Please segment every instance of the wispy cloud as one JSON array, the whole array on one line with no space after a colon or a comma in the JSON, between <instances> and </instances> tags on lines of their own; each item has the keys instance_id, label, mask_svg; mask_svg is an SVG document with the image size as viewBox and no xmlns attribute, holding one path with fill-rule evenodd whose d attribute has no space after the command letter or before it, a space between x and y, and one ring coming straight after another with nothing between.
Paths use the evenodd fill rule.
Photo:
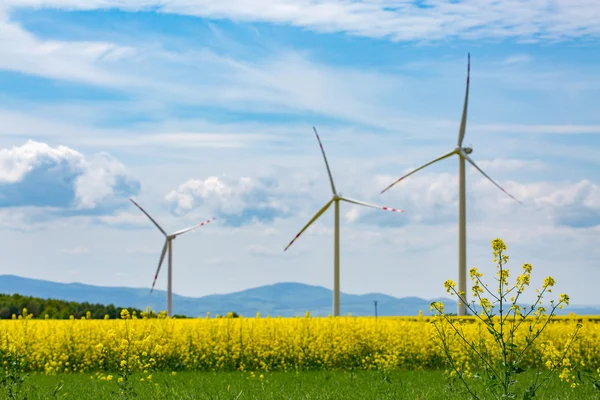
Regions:
<instances>
[{"instance_id":1,"label":"wispy cloud","mask_svg":"<svg viewBox=\"0 0 600 400\"><path fill-rule=\"evenodd\" d=\"M8 16L0 7L0 69L9 70L52 78L102 85L116 86L126 84L131 85L135 80L133 76L126 78L114 72L109 72L99 64L108 65L130 55L135 50L112 43L46 40L38 38L24 29L17 23L9 20Z\"/></svg>"},{"instance_id":2,"label":"wispy cloud","mask_svg":"<svg viewBox=\"0 0 600 400\"><path fill-rule=\"evenodd\" d=\"M516 55L510 56L506 58L502 61L502 64L506 65L519 64L523 64L528 63L532 61L532 57L531 56L520 54L522 55Z\"/></svg>"},{"instance_id":3,"label":"wispy cloud","mask_svg":"<svg viewBox=\"0 0 600 400\"><path fill-rule=\"evenodd\" d=\"M298 26L321 32L344 32L354 35L389 39L397 41L429 41L455 37L467 39L514 38L530 41L570 39L576 37L597 37L600 33L600 27L597 22L600 18L600 11L595 0L573 0L565 3L548 0L533 2L482 0L431 0L426 2L426 7L419 6L422 2L413 1L399 2L388 0L373 2L341 2L334 0L263 0L259 3L236 0L211 1L207 0L192 2L184 0L175 0L167 3L156 0L133 0L126 2L118 0L96 0L81 2L70 0L8 0L9 6L59 8L68 10L77 9L82 10L116 8L127 11L151 10L157 12L187 15L216 19L226 18L245 21L268 22Z\"/></svg>"},{"instance_id":4,"label":"wispy cloud","mask_svg":"<svg viewBox=\"0 0 600 400\"><path fill-rule=\"evenodd\" d=\"M496 133L507 133L550 134L558 135L581 134L600 134L600 125L541 125L533 124L529 125L523 124L473 124L469 126L471 130L475 130L483 132Z\"/></svg>"}]
</instances>

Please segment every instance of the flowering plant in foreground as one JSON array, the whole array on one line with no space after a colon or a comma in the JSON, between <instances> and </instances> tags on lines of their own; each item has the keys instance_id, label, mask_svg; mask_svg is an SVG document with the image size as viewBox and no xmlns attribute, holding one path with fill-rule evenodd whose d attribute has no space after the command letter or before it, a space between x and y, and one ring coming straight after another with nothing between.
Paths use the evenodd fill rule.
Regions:
<instances>
[{"instance_id":1,"label":"flowering plant in foreground","mask_svg":"<svg viewBox=\"0 0 600 400\"><path fill-rule=\"evenodd\" d=\"M575 377L568 355L582 325L578 323L559 348L550 340L538 340L549 325L557 309L569 304L569 296L560 293L558 301L551 300L549 310L542 305L544 295L551 292L556 280L549 276L544 279L541 290L536 290L536 300L530 307L524 307L518 304L519 298L530 284L532 265L523 264L521 273L513 283L509 283L510 270L505 267L509 259L506 253L506 245L500 238L492 241L493 257L498 269L496 280L499 288L494 292L482 280L483 275L476 267L470 270L473 299L471 303L464 303L469 311L476 316L478 335L468 335L465 331L465 319L447 316L441 302L431 302L431 310L436 312L437 318L432 321L449 367L449 375L459 379L473 398L515 398L516 377L530 364L524 361L533 358L538 371L533 382L528 383L523 399L531 399L556 371L561 369L560 379L576 387ZM465 293L456 290L456 283L448 279L444 284L447 292L458 297L458 301L463 301ZM479 389L478 381L484 383L483 389Z\"/></svg>"}]
</instances>

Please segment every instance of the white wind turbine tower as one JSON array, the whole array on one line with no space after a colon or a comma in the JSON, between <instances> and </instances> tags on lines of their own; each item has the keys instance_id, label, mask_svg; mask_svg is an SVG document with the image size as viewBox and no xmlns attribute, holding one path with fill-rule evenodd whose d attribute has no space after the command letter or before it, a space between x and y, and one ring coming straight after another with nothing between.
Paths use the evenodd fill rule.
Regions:
<instances>
[{"instance_id":1,"label":"white wind turbine tower","mask_svg":"<svg viewBox=\"0 0 600 400\"><path fill-rule=\"evenodd\" d=\"M458 138L457 147L445 154L421 166L400 178L384 189L381 193L383 193L402 180L409 176L426 167L439 161L454 155L458 155L459 167L459 216L458 245L459 249L458 264L458 290L465 293L461 301L458 301L458 311L457 315L462 316L466 314L467 288L466 287L466 191L465 178L465 160L467 161L498 188L515 200L520 203L520 202L486 174L469 156L472 152L472 148L468 147L462 147L466 126L470 77L470 53L468 56L468 64L465 96L463 109Z\"/></svg>"},{"instance_id":2,"label":"white wind turbine tower","mask_svg":"<svg viewBox=\"0 0 600 400\"><path fill-rule=\"evenodd\" d=\"M193 230L211 222L214 218L205 221L194 226L177 231L169 235L137 202L130 198L130 201L142 211L162 233L165 237L165 241L156 273L152 284L151 293L153 290L167 251L168 249L168 278L167 301L167 315L172 318L172 247L173 249L172 241L178 236Z\"/></svg>"},{"instance_id":3,"label":"white wind turbine tower","mask_svg":"<svg viewBox=\"0 0 600 400\"><path fill-rule=\"evenodd\" d=\"M333 302L333 316L340 316L340 261L339 230L339 202L344 201L353 204L395 212L403 212L403 210L370 204L360 201L344 197L336 191L330 168L321 142L317 130L313 127L315 134L320 146L329 177L333 196L314 216L302 229L287 246L284 250L285 252L307 228L313 223L334 203L335 207L334 250L334 279Z\"/></svg>"}]
</instances>

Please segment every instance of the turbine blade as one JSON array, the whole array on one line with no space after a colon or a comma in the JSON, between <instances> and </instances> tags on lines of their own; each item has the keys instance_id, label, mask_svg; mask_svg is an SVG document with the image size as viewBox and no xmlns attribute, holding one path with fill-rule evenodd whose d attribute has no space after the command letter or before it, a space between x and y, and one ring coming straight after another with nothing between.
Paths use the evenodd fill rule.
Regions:
<instances>
[{"instance_id":1,"label":"turbine blade","mask_svg":"<svg viewBox=\"0 0 600 400\"><path fill-rule=\"evenodd\" d=\"M143 212L153 223L165 236L168 236L164 229L143 209L140 205L131 198L129 200Z\"/></svg>"},{"instance_id":2,"label":"turbine blade","mask_svg":"<svg viewBox=\"0 0 600 400\"><path fill-rule=\"evenodd\" d=\"M510 197L521 204L524 204L508 192L497 183L482 170L468 155L461 152L461 156L463 157L474 167L491 182L502 191Z\"/></svg>"},{"instance_id":3,"label":"turbine blade","mask_svg":"<svg viewBox=\"0 0 600 400\"><path fill-rule=\"evenodd\" d=\"M172 234L171 237L175 237L184 233L191 231L207 224L216 219L214 216L213 218L205 221L199 224L183 229Z\"/></svg>"},{"instance_id":4,"label":"turbine blade","mask_svg":"<svg viewBox=\"0 0 600 400\"><path fill-rule=\"evenodd\" d=\"M320 146L321 151L324 159L329 177L333 195L336 195L336 191L331 171L325 153L322 143L315 127L313 126L314 131Z\"/></svg>"},{"instance_id":5,"label":"turbine blade","mask_svg":"<svg viewBox=\"0 0 600 400\"><path fill-rule=\"evenodd\" d=\"M156 281L158 277L161 266L164 260L168 245L169 241L169 239L167 239L163 247L160 259L158 266L153 282L151 290L151 294L152 293L155 286Z\"/></svg>"},{"instance_id":6,"label":"turbine blade","mask_svg":"<svg viewBox=\"0 0 600 400\"><path fill-rule=\"evenodd\" d=\"M284 250L285 251L298 239L305 230L323 214L330 206L333 203L334 199L332 199L322 207L315 215L302 229L286 247Z\"/></svg>"},{"instance_id":7,"label":"turbine blade","mask_svg":"<svg viewBox=\"0 0 600 400\"><path fill-rule=\"evenodd\" d=\"M421 166L407 174L395 181L379 193L382 194L399 182L404 179L413 174L421 170L434 163L449 157L455 154L456 154L457 150L455 149Z\"/></svg>"},{"instance_id":8,"label":"turbine blade","mask_svg":"<svg viewBox=\"0 0 600 400\"><path fill-rule=\"evenodd\" d=\"M468 66L467 70L466 89L464 103L462 116L460 125L458 141L458 147L462 147L462 143L465 135L467 115L468 101L469 94L470 76L470 52L468 55Z\"/></svg>"},{"instance_id":9,"label":"turbine blade","mask_svg":"<svg viewBox=\"0 0 600 400\"><path fill-rule=\"evenodd\" d=\"M368 207L387 211L396 212L403 212L405 211L401 209L391 208L384 206L372 204L348 198L342 197L340 199L349 203Z\"/></svg>"}]
</instances>

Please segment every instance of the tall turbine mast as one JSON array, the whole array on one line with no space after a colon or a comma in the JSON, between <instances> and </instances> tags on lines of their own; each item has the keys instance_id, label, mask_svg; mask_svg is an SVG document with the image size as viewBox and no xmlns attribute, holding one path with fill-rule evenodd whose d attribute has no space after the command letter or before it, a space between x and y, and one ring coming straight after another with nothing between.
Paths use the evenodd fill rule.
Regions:
<instances>
[{"instance_id":1,"label":"tall turbine mast","mask_svg":"<svg viewBox=\"0 0 600 400\"><path fill-rule=\"evenodd\" d=\"M169 234L157 223L155 219L151 217L149 213L144 210L136 201L130 198L130 201L146 215L165 237L165 240L156 272L154 278L150 292L152 293L156 283L163 261L168 251L168 270L167 299L167 315L172 318L172 282L173 276L172 265L173 241L178 236L196 229L209 223L217 218L210 219L198 224L175 232L171 234Z\"/></svg>"},{"instance_id":2,"label":"tall turbine mast","mask_svg":"<svg viewBox=\"0 0 600 400\"><path fill-rule=\"evenodd\" d=\"M339 224L339 205L340 201L362 206L394 212L403 212L403 210L371 204L341 196L336 190L329 164L321 141L317 131L315 127L312 127L319 144L328 174L329 179L332 192L332 197L313 217L302 229L286 247L284 250L285 251L300 237L302 233L324 213L334 202L334 276L332 310L334 316L340 316L340 240L339 235L340 231Z\"/></svg>"},{"instance_id":3,"label":"tall turbine mast","mask_svg":"<svg viewBox=\"0 0 600 400\"><path fill-rule=\"evenodd\" d=\"M467 73L465 96L464 101L458 136L457 147L445 154L419 167L398 179L384 189L381 193L383 193L407 177L423 169L432 164L454 155L458 155L459 195L458 226L458 292L463 295L459 297L457 315L462 316L466 315L467 291L466 277L467 273L466 260L466 189L465 162L468 162L497 187L510 197L520 203L522 203L504 189L484 172L469 156L473 150L471 147L462 147L466 129L470 79L470 54L468 54Z\"/></svg>"}]
</instances>

